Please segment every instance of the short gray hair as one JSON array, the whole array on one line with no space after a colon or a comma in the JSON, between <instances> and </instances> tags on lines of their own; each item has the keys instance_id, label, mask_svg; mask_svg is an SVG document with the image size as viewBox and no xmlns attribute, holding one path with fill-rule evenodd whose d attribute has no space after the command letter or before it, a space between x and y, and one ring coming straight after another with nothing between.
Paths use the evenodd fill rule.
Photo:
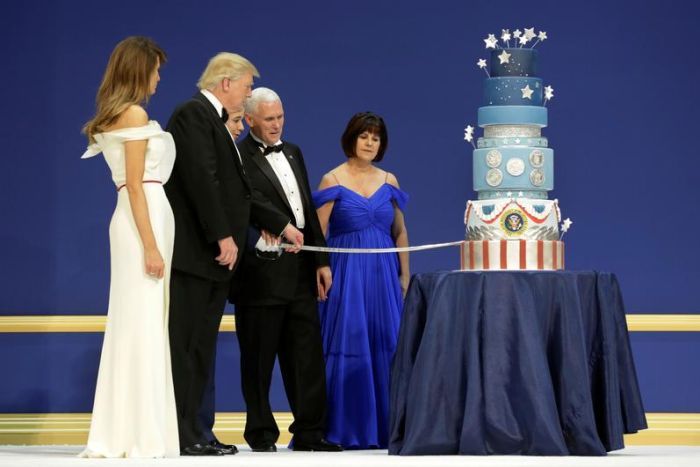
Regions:
<instances>
[{"instance_id":1,"label":"short gray hair","mask_svg":"<svg viewBox=\"0 0 700 467\"><path fill-rule=\"evenodd\" d=\"M272 90L268 88L263 87L259 87L252 90L252 95L246 100L245 107L245 113L248 115L252 115L256 112L258 107L260 103L264 102L268 103L275 102L279 101L281 104L281 100L278 94Z\"/></svg>"}]
</instances>

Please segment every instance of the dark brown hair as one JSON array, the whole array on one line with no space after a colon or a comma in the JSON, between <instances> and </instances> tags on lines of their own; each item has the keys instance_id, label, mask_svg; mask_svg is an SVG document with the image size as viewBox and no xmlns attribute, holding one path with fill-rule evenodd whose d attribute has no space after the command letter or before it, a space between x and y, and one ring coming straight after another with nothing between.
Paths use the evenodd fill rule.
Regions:
<instances>
[{"instance_id":1,"label":"dark brown hair","mask_svg":"<svg viewBox=\"0 0 700 467\"><path fill-rule=\"evenodd\" d=\"M113 124L124 111L131 105L137 105L147 101L149 97L150 76L155 69L158 63L164 64L166 60L166 53L150 38L139 36L131 36L118 43L111 55L96 98L96 114L82 129L92 143L94 140L93 136Z\"/></svg>"},{"instance_id":2,"label":"dark brown hair","mask_svg":"<svg viewBox=\"0 0 700 467\"><path fill-rule=\"evenodd\" d=\"M388 145L388 136L385 124L381 116L371 112L361 112L354 115L350 120L341 138L341 144L344 152L348 158L356 157L355 151L356 147L356 142L360 134L367 132L377 135L380 139L380 146L376 156L373 161L378 162L382 160Z\"/></svg>"}]
</instances>

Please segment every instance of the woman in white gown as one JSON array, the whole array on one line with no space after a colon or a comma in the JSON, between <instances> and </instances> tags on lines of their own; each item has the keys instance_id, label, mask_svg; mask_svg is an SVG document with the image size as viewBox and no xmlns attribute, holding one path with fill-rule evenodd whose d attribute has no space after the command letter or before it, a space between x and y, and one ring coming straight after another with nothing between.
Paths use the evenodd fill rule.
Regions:
<instances>
[{"instance_id":1,"label":"woman in white gown","mask_svg":"<svg viewBox=\"0 0 700 467\"><path fill-rule=\"evenodd\" d=\"M88 158L103 152L117 190L117 204L109 228L111 264L111 276L108 313L87 447L80 457L171 457L180 455L168 335L169 285L174 233L173 215L162 186L170 176L175 156L175 148L171 135L163 131L157 122L149 120L141 105L155 92L159 76L159 65L165 61L165 54L152 40L142 37L129 37L118 44L110 57L97 97L97 113L83 128L91 144L82 158Z\"/></svg>"}]
</instances>

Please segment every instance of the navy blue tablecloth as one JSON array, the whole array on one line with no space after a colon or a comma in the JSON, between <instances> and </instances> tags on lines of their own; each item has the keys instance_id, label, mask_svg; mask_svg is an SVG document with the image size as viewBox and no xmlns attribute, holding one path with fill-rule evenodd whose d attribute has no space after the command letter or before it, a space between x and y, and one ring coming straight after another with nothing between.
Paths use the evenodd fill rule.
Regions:
<instances>
[{"instance_id":1,"label":"navy blue tablecloth","mask_svg":"<svg viewBox=\"0 0 700 467\"><path fill-rule=\"evenodd\" d=\"M633 433L647 427L630 346L622 297L616 277L608 272L443 272L414 275L405 302L396 354L392 365L390 404L390 454L407 455L462 454L597 455L623 448L623 433Z\"/></svg>"}]
</instances>

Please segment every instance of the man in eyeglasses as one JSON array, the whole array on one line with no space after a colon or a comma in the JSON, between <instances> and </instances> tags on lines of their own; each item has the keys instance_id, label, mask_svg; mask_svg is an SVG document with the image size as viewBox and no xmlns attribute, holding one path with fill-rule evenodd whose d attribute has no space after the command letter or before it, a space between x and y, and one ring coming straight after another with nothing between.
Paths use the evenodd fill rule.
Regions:
<instances>
[{"instance_id":1,"label":"man in eyeglasses","mask_svg":"<svg viewBox=\"0 0 700 467\"><path fill-rule=\"evenodd\" d=\"M288 400L294 416L290 430L293 434L293 449L307 451L341 451L342 447L325 441L326 393L325 367L316 299L325 300L332 282L328 255L303 251L298 254L266 250L265 232L258 230L249 234L249 243L233 284L231 300L236 306L236 327L241 353L242 388L247 408L247 419L244 437L254 452L275 452L279 433L269 402L269 391L275 358L279 358L280 367ZM246 121L251 129L240 145L244 166L254 187L278 209L290 217L294 225L303 232L306 245L326 246L313 202L303 157L299 147L282 139L284 113L280 97L271 89L259 88L253 91L245 106Z\"/></svg>"}]
</instances>

